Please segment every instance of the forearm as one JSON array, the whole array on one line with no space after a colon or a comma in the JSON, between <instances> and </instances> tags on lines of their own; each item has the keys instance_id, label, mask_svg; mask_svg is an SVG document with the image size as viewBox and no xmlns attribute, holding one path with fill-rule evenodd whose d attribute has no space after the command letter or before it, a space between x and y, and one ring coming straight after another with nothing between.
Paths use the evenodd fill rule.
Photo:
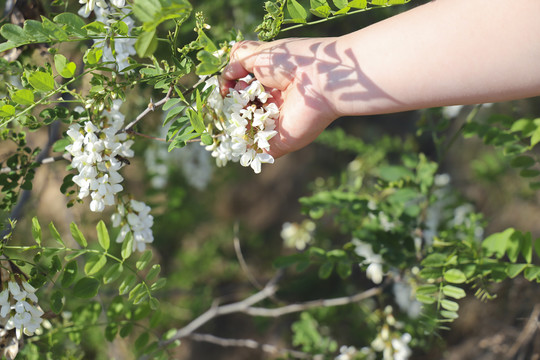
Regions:
<instances>
[{"instance_id":1,"label":"forearm","mask_svg":"<svg viewBox=\"0 0 540 360\"><path fill-rule=\"evenodd\" d=\"M540 95L540 0L437 0L359 31L338 38L328 39L318 48L317 55L321 61L317 69L319 86L338 115L361 115L392 112L437 106L501 101Z\"/></svg>"}]
</instances>

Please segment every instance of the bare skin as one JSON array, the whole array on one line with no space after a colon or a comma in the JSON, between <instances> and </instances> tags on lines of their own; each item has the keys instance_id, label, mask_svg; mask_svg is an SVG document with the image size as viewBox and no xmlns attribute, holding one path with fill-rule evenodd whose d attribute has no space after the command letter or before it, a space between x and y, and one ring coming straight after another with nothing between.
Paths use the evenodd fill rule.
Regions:
<instances>
[{"instance_id":1,"label":"bare skin","mask_svg":"<svg viewBox=\"0 0 540 360\"><path fill-rule=\"evenodd\" d=\"M341 116L379 114L438 106L503 101L540 95L540 0L436 0L427 4L350 34L333 38L287 39L267 43L248 41L236 44L232 51L230 64L223 71L222 78L231 82L252 72L267 88L276 88L273 92L281 111L277 127L279 134L271 140L271 155L278 157L308 145L333 121Z\"/></svg>"}]
</instances>

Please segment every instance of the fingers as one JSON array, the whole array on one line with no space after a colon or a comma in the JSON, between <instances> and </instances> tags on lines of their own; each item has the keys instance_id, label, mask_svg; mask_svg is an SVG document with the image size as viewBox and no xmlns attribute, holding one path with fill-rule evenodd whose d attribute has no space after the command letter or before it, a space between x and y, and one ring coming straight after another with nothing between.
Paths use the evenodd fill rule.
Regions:
<instances>
[{"instance_id":1,"label":"fingers","mask_svg":"<svg viewBox=\"0 0 540 360\"><path fill-rule=\"evenodd\" d=\"M258 50L261 44L261 43L254 41L242 41L234 45L231 51L230 60L229 64L224 69L222 72L222 77L227 80L235 80L246 76L250 73L253 73L253 69L256 58L259 52Z\"/></svg>"}]
</instances>

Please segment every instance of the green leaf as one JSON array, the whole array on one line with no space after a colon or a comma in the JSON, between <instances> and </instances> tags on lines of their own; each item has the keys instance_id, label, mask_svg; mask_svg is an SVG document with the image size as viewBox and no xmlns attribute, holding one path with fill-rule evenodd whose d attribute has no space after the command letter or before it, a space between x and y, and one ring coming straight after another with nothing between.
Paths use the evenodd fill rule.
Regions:
<instances>
[{"instance_id":1,"label":"green leaf","mask_svg":"<svg viewBox=\"0 0 540 360\"><path fill-rule=\"evenodd\" d=\"M42 236L42 232L41 227L37 218L38 217L33 217L32 220L32 235L38 246L41 246Z\"/></svg>"},{"instance_id":2,"label":"green leaf","mask_svg":"<svg viewBox=\"0 0 540 360\"><path fill-rule=\"evenodd\" d=\"M129 322L128 321L120 330L119 335L123 338L124 338L130 335L133 329L133 323Z\"/></svg>"},{"instance_id":3,"label":"green leaf","mask_svg":"<svg viewBox=\"0 0 540 360\"><path fill-rule=\"evenodd\" d=\"M31 20L25 20L23 27L23 29L27 37L31 38L35 42L48 42L49 38L46 32L43 28L42 23L38 21L29 19Z\"/></svg>"},{"instance_id":4,"label":"green leaf","mask_svg":"<svg viewBox=\"0 0 540 360\"><path fill-rule=\"evenodd\" d=\"M346 0L333 0L334 5L339 9L343 9L344 8L348 5L348 1Z\"/></svg>"},{"instance_id":5,"label":"green leaf","mask_svg":"<svg viewBox=\"0 0 540 360\"><path fill-rule=\"evenodd\" d=\"M444 254L438 253L435 253L428 255L421 263L422 266L427 267L441 267L445 265L446 264L447 256Z\"/></svg>"},{"instance_id":6,"label":"green leaf","mask_svg":"<svg viewBox=\"0 0 540 360\"><path fill-rule=\"evenodd\" d=\"M149 334L146 332L144 332L136 339L135 344L135 348L137 351L141 351L146 344L148 343L149 339Z\"/></svg>"},{"instance_id":7,"label":"green leaf","mask_svg":"<svg viewBox=\"0 0 540 360\"><path fill-rule=\"evenodd\" d=\"M201 142L205 145L212 145L214 141L213 137L209 134L207 133L203 133L201 136Z\"/></svg>"},{"instance_id":8,"label":"green leaf","mask_svg":"<svg viewBox=\"0 0 540 360\"><path fill-rule=\"evenodd\" d=\"M4 52L5 51L10 50L19 46L18 44L11 41L7 41L3 43L0 43L0 52Z\"/></svg>"},{"instance_id":9,"label":"green leaf","mask_svg":"<svg viewBox=\"0 0 540 360\"><path fill-rule=\"evenodd\" d=\"M319 269L318 274L320 279L325 279L329 278L333 270L334 264L335 263L331 261L327 261L323 263Z\"/></svg>"},{"instance_id":10,"label":"green leaf","mask_svg":"<svg viewBox=\"0 0 540 360\"><path fill-rule=\"evenodd\" d=\"M535 160L532 157L524 155L523 155L516 157L511 160L510 165L515 168L527 168L532 166L535 164Z\"/></svg>"},{"instance_id":11,"label":"green leaf","mask_svg":"<svg viewBox=\"0 0 540 360\"><path fill-rule=\"evenodd\" d=\"M133 251L133 242L134 240L131 231L129 232L128 232L122 244L121 255L124 260L130 257Z\"/></svg>"},{"instance_id":12,"label":"green leaf","mask_svg":"<svg viewBox=\"0 0 540 360\"><path fill-rule=\"evenodd\" d=\"M91 254L88 258L85 264L84 269L85 273L90 276L95 274L101 270L106 264L107 260L107 256L104 254Z\"/></svg>"},{"instance_id":13,"label":"green leaf","mask_svg":"<svg viewBox=\"0 0 540 360\"><path fill-rule=\"evenodd\" d=\"M107 270L103 276L103 283L108 284L118 279L122 273L123 271L123 267L121 263L116 263L111 266Z\"/></svg>"},{"instance_id":14,"label":"green leaf","mask_svg":"<svg viewBox=\"0 0 540 360\"><path fill-rule=\"evenodd\" d=\"M221 64L221 60L208 51L202 50L197 53L197 58L200 62L196 68L196 75L210 75L216 73L220 68Z\"/></svg>"},{"instance_id":15,"label":"green leaf","mask_svg":"<svg viewBox=\"0 0 540 360\"><path fill-rule=\"evenodd\" d=\"M142 22L153 22L155 15L163 8L159 0L135 0L133 6L133 12L136 17Z\"/></svg>"},{"instance_id":16,"label":"green leaf","mask_svg":"<svg viewBox=\"0 0 540 360\"><path fill-rule=\"evenodd\" d=\"M412 171L402 166L388 165L386 166L381 166L377 169L379 177L388 182L393 182L402 179L411 179L415 177Z\"/></svg>"},{"instance_id":17,"label":"green leaf","mask_svg":"<svg viewBox=\"0 0 540 360\"><path fill-rule=\"evenodd\" d=\"M453 320L458 318L459 316L456 312L452 311L442 310L440 312L441 316L445 317L445 318Z\"/></svg>"},{"instance_id":18,"label":"green leaf","mask_svg":"<svg viewBox=\"0 0 540 360\"><path fill-rule=\"evenodd\" d=\"M128 300L131 301L136 297L141 289L144 293L146 291L142 283L139 283L130 291L128 296Z\"/></svg>"},{"instance_id":19,"label":"green leaf","mask_svg":"<svg viewBox=\"0 0 540 360\"><path fill-rule=\"evenodd\" d=\"M115 338L118 332L118 324L113 322L107 325L105 329L105 338L110 342L112 342Z\"/></svg>"},{"instance_id":20,"label":"green leaf","mask_svg":"<svg viewBox=\"0 0 540 360\"><path fill-rule=\"evenodd\" d=\"M137 279L136 278L134 274L129 274L122 282L119 287L119 294L122 295L127 294L134 285Z\"/></svg>"},{"instance_id":21,"label":"green leaf","mask_svg":"<svg viewBox=\"0 0 540 360\"><path fill-rule=\"evenodd\" d=\"M507 244L510 238L514 234L515 230L513 228L509 228L502 232L496 233L489 236L483 241L482 246L483 250L485 251L487 256L495 255L497 258L501 258L504 255L507 248Z\"/></svg>"},{"instance_id":22,"label":"green leaf","mask_svg":"<svg viewBox=\"0 0 540 360\"><path fill-rule=\"evenodd\" d=\"M444 299L442 300L441 301L441 306L445 309L449 311L457 312L459 310L459 306L458 303L455 302L450 300Z\"/></svg>"},{"instance_id":23,"label":"green leaf","mask_svg":"<svg viewBox=\"0 0 540 360\"><path fill-rule=\"evenodd\" d=\"M310 8L313 9L317 8L318 7L328 5L327 0L310 0Z\"/></svg>"},{"instance_id":24,"label":"green leaf","mask_svg":"<svg viewBox=\"0 0 540 360\"><path fill-rule=\"evenodd\" d=\"M336 269L338 274L341 278L345 279L352 275L352 264L348 261L338 261Z\"/></svg>"},{"instance_id":25,"label":"green leaf","mask_svg":"<svg viewBox=\"0 0 540 360\"><path fill-rule=\"evenodd\" d=\"M62 291L60 290L55 290L52 294L50 299L50 303L51 309L54 313L59 314L60 314L63 308L64 304L64 296Z\"/></svg>"},{"instance_id":26,"label":"green leaf","mask_svg":"<svg viewBox=\"0 0 540 360\"><path fill-rule=\"evenodd\" d=\"M96 279L91 277L84 277L75 284L73 288L73 295L80 298L84 298L88 299L93 297L97 295L100 286L100 282Z\"/></svg>"},{"instance_id":27,"label":"green leaf","mask_svg":"<svg viewBox=\"0 0 540 360\"><path fill-rule=\"evenodd\" d=\"M73 238L82 248L86 248L88 244L84 236L77 226L73 221L70 225L70 230Z\"/></svg>"},{"instance_id":28,"label":"green leaf","mask_svg":"<svg viewBox=\"0 0 540 360\"><path fill-rule=\"evenodd\" d=\"M190 118L191 124L195 130L199 133L203 133L204 132L206 128L204 124L204 121L201 114L202 114L202 108L203 106L199 91L197 89L196 96L196 100L197 112L195 112L190 109L189 113L191 114Z\"/></svg>"},{"instance_id":29,"label":"green leaf","mask_svg":"<svg viewBox=\"0 0 540 360\"><path fill-rule=\"evenodd\" d=\"M537 127L535 131L532 133L530 142L531 140L530 146L531 148L535 146L539 141L540 143L540 127Z\"/></svg>"},{"instance_id":30,"label":"green leaf","mask_svg":"<svg viewBox=\"0 0 540 360\"><path fill-rule=\"evenodd\" d=\"M444 276L444 278L447 282L454 283L458 284L463 283L467 280L467 278L463 272L458 269L450 269L445 272L443 276Z\"/></svg>"},{"instance_id":31,"label":"green leaf","mask_svg":"<svg viewBox=\"0 0 540 360\"><path fill-rule=\"evenodd\" d=\"M431 304L435 303L436 299L435 297L423 294L418 294L417 292L416 297L416 299L420 302L424 304Z\"/></svg>"},{"instance_id":32,"label":"green leaf","mask_svg":"<svg viewBox=\"0 0 540 360\"><path fill-rule=\"evenodd\" d=\"M331 9L330 6L326 5L324 6L322 6L315 8L310 9L310 12L314 15L318 17L324 18L328 18L329 17L331 13Z\"/></svg>"},{"instance_id":33,"label":"green leaf","mask_svg":"<svg viewBox=\"0 0 540 360\"><path fill-rule=\"evenodd\" d=\"M108 231L106 226L102 219L100 220L96 227L97 231L98 241L101 247L106 251L109 249L110 245L110 239Z\"/></svg>"},{"instance_id":34,"label":"green leaf","mask_svg":"<svg viewBox=\"0 0 540 360\"><path fill-rule=\"evenodd\" d=\"M78 266L76 261L72 260L67 263L64 267L63 275L62 276L61 285L64 287L69 287L74 281L77 275L78 271Z\"/></svg>"},{"instance_id":35,"label":"green leaf","mask_svg":"<svg viewBox=\"0 0 540 360\"><path fill-rule=\"evenodd\" d=\"M433 294L437 292L439 287L433 284L427 284L429 285L425 285L419 286L416 290L416 294L422 294L426 295L429 294Z\"/></svg>"},{"instance_id":36,"label":"green leaf","mask_svg":"<svg viewBox=\"0 0 540 360\"><path fill-rule=\"evenodd\" d=\"M367 8L367 0L353 0L349 2L348 6L352 8L360 9L364 9Z\"/></svg>"},{"instance_id":37,"label":"green leaf","mask_svg":"<svg viewBox=\"0 0 540 360\"><path fill-rule=\"evenodd\" d=\"M99 48L91 48L86 51L84 56L83 59L86 64L93 65L97 64L101 58L103 54L103 50Z\"/></svg>"},{"instance_id":38,"label":"green leaf","mask_svg":"<svg viewBox=\"0 0 540 360\"><path fill-rule=\"evenodd\" d=\"M2 105L0 108L0 116L3 117L10 117L14 115L16 110L14 106L7 104L6 105Z\"/></svg>"},{"instance_id":39,"label":"green leaf","mask_svg":"<svg viewBox=\"0 0 540 360\"><path fill-rule=\"evenodd\" d=\"M443 286L442 291L445 296L451 297L456 299L460 299L465 297L466 295L465 291L462 289L458 287L451 285L447 285Z\"/></svg>"},{"instance_id":40,"label":"green leaf","mask_svg":"<svg viewBox=\"0 0 540 360\"><path fill-rule=\"evenodd\" d=\"M153 31L147 32L143 32L138 38L135 44L135 48L137 53L139 57L148 57L152 55L156 51L158 44L155 28Z\"/></svg>"},{"instance_id":41,"label":"green leaf","mask_svg":"<svg viewBox=\"0 0 540 360\"><path fill-rule=\"evenodd\" d=\"M151 250L146 250L137 261L136 264L136 268L140 271L144 269L149 263L151 261L152 257L153 254Z\"/></svg>"},{"instance_id":42,"label":"green leaf","mask_svg":"<svg viewBox=\"0 0 540 360\"><path fill-rule=\"evenodd\" d=\"M159 264L154 264L156 265L153 265L146 276L146 281L152 281L160 272L161 268Z\"/></svg>"},{"instance_id":43,"label":"green leaf","mask_svg":"<svg viewBox=\"0 0 540 360\"><path fill-rule=\"evenodd\" d=\"M425 268L420 271L419 276L424 279L428 280L432 279L436 279L442 276L442 269L440 268Z\"/></svg>"},{"instance_id":44,"label":"green leaf","mask_svg":"<svg viewBox=\"0 0 540 360\"><path fill-rule=\"evenodd\" d=\"M59 233L52 222L50 222L49 225L49 231L57 243L64 248L65 248L65 245Z\"/></svg>"},{"instance_id":45,"label":"green leaf","mask_svg":"<svg viewBox=\"0 0 540 360\"><path fill-rule=\"evenodd\" d=\"M66 57L60 54L55 54L54 59L55 67L59 75L60 75L64 78L68 79L73 77L75 73L76 69L76 64L73 62L67 62L67 61Z\"/></svg>"},{"instance_id":46,"label":"green leaf","mask_svg":"<svg viewBox=\"0 0 540 360\"><path fill-rule=\"evenodd\" d=\"M171 98L163 105L162 109L163 111L167 111L168 110L182 101L180 98Z\"/></svg>"},{"instance_id":47,"label":"green leaf","mask_svg":"<svg viewBox=\"0 0 540 360\"><path fill-rule=\"evenodd\" d=\"M16 44L22 44L27 43L33 40L24 31L22 27L9 23L2 26L0 30L0 34L7 40L12 42Z\"/></svg>"},{"instance_id":48,"label":"green leaf","mask_svg":"<svg viewBox=\"0 0 540 360\"><path fill-rule=\"evenodd\" d=\"M107 26L103 23L99 21L94 21L90 23L83 26L84 29L92 34L103 34L107 32Z\"/></svg>"},{"instance_id":49,"label":"green leaf","mask_svg":"<svg viewBox=\"0 0 540 360\"><path fill-rule=\"evenodd\" d=\"M151 291L155 291L163 287L166 283L166 279L165 278L161 278L153 284L152 285L150 289Z\"/></svg>"},{"instance_id":50,"label":"green leaf","mask_svg":"<svg viewBox=\"0 0 540 360\"><path fill-rule=\"evenodd\" d=\"M520 251L523 257L528 264L530 264L532 260L532 236L530 232L526 232L528 233L524 234L521 240L520 247Z\"/></svg>"},{"instance_id":51,"label":"green leaf","mask_svg":"<svg viewBox=\"0 0 540 360\"><path fill-rule=\"evenodd\" d=\"M519 174L521 177L528 178L537 177L539 174L540 176L540 170L532 169L522 169Z\"/></svg>"},{"instance_id":52,"label":"green leaf","mask_svg":"<svg viewBox=\"0 0 540 360\"><path fill-rule=\"evenodd\" d=\"M513 278L520 274L528 265L526 264L509 264L506 270L506 272L510 278Z\"/></svg>"},{"instance_id":53,"label":"green leaf","mask_svg":"<svg viewBox=\"0 0 540 360\"><path fill-rule=\"evenodd\" d=\"M65 25L65 29L72 33L73 33L80 37L87 37L87 31L83 28L86 24L85 20L79 16L73 13L69 12L65 12L55 16L53 19L56 23L60 24Z\"/></svg>"},{"instance_id":54,"label":"green leaf","mask_svg":"<svg viewBox=\"0 0 540 360\"><path fill-rule=\"evenodd\" d=\"M51 74L45 72L39 71L35 71L29 75L28 80L32 87L37 90L46 92L54 90L55 84L54 80Z\"/></svg>"},{"instance_id":55,"label":"green leaf","mask_svg":"<svg viewBox=\"0 0 540 360\"><path fill-rule=\"evenodd\" d=\"M54 23L47 18L43 16L41 16L43 32L47 34L47 36L55 40L62 41L60 42L65 41L69 39L67 32L60 26L59 25Z\"/></svg>"},{"instance_id":56,"label":"green leaf","mask_svg":"<svg viewBox=\"0 0 540 360\"><path fill-rule=\"evenodd\" d=\"M540 279L540 266L533 266L525 269L524 276L527 280L532 281L539 279Z\"/></svg>"},{"instance_id":57,"label":"green leaf","mask_svg":"<svg viewBox=\"0 0 540 360\"><path fill-rule=\"evenodd\" d=\"M507 255L511 262L515 263L516 262L519 255L520 246L521 246L522 237L523 237L521 233L516 231L512 235L508 240L507 243L507 247L506 251Z\"/></svg>"},{"instance_id":58,"label":"green leaf","mask_svg":"<svg viewBox=\"0 0 540 360\"><path fill-rule=\"evenodd\" d=\"M30 105L34 104L34 94L31 90L25 89L21 89L16 91L11 95L11 99L16 103L22 105Z\"/></svg>"},{"instance_id":59,"label":"green leaf","mask_svg":"<svg viewBox=\"0 0 540 360\"><path fill-rule=\"evenodd\" d=\"M287 0L287 9L292 19L296 22L304 23L306 22L307 14L306 10L295 0Z\"/></svg>"}]
</instances>

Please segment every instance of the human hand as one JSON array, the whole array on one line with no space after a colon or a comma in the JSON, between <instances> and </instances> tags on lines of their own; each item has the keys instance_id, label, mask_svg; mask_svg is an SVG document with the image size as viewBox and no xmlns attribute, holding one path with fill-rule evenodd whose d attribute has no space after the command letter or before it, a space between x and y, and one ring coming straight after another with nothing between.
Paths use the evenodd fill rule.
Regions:
<instances>
[{"instance_id":1,"label":"human hand","mask_svg":"<svg viewBox=\"0 0 540 360\"><path fill-rule=\"evenodd\" d=\"M226 91L230 87L243 86L235 81L251 73L269 90L280 109L280 115L276 125L277 135L270 140L270 149L268 153L276 158L301 148L313 141L338 115L319 84L323 81L318 71L317 50L330 39L287 39L267 43L248 41L237 43L232 49L230 62L222 73Z\"/></svg>"}]
</instances>

